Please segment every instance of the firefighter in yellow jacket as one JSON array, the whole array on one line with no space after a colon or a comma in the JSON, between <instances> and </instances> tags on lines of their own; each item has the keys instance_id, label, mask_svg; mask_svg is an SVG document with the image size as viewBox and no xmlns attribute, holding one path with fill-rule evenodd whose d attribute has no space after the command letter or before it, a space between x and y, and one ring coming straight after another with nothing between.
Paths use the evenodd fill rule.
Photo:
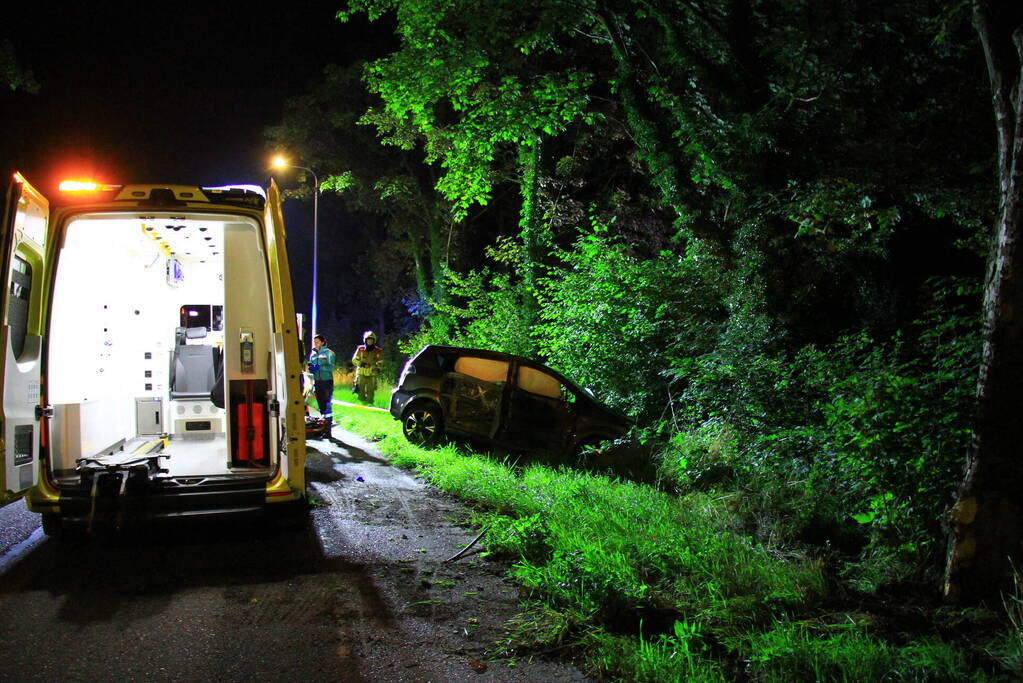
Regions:
<instances>
[{"instance_id":1,"label":"firefighter in yellow jacket","mask_svg":"<svg viewBox=\"0 0 1023 683\"><path fill-rule=\"evenodd\" d=\"M377 336L371 331L366 331L363 336L363 344L358 346L353 354L352 361L356 370L358 396L360 401L367 403L372 403L376 388L377 376L381 370L382 358L382 352L377 343Z\"/></svg>"}]
</instances>

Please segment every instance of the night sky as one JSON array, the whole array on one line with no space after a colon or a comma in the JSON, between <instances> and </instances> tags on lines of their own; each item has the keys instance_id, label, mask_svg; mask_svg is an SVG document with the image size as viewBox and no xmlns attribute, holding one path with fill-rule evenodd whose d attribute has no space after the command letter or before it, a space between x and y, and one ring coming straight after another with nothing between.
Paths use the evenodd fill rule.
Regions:
<instances>
[{"instance_id":1,"label":"night sky","mask_svg":"<svg viewBox=\"0 0 1023 683\"><path fill-rule=\"evenodd\" d=\"M175 182L193 184L253 183L265 186L271 174L263 128L278 122L284 100L303 91L328 63L346 63L378 52L380 30L361 19L345 25L333 18L339 2L292 2L263 9L239 3L98 3L41 2L6 13L0 36L12 41L20 66L32 71L41 88L37 95L3 89L0 105L4 133L0 148L0 166L21 172L46 194L64 176L89 176L104 182Z\"/></svg>"},{"instance_id":2,"label":"night sky","mask_svg":"<svg viewBox=\"0 0 1023 683\"><path fill-rule=\"evenodd\" d=\"M236 3L98 3L42 2L9 11L0 25L0 38L12 42L19 66L32 72L40 88L37 94L0 88L0 168L5 174L18 170L44 194L53 197L61 179L86 178L113 184L144 182L204 185L254 184L266 187L274 175L285 189L300 182L296 172L270 169L272 153L264 136L265 127L279 123L285 99L306 92L328 63L345 64L377 57L394 48L393 27L357 18L346 24L334 19L341 2L312 2L304 0L262 8ZM329 259L332 243L345 243L345 233L356 228L341 204L331 197L320 205L321 284L320 319L331 333L337 315L360 317L362 310L339 310L328 288L334 270L351 268L348 258ZM284 207L297 308L308 313L311 300L312 206L309 200L286 200ZM357 327L370 324L371 319L351 321ZM294 164L305 165L303 158L290 158Z\"/></svg>"}]
</instances>

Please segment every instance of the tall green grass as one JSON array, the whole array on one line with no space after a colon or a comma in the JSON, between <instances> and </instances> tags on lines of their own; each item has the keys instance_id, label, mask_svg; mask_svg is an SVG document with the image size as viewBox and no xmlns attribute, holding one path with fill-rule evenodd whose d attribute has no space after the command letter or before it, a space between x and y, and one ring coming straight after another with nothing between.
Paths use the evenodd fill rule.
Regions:
<instances>
[{"instance_id":1,"label":"tall green grass","mask_svg":"<svg viewBox=\"0 0 1023 683\"><path fill-rule=\"evenodd\" d=\"M335 382L332 398L347 403L362 405L356 393L351 391L350 380L340 383ZM371 406L386 409L389 407L391 392L394 385L378 382ZM310 393L307 398L307 404L315 409L317 406L314 394ZM335 409L332 413L337 417L338 411Z\"/></svg>"},{"instance_id":2,"label":"tall green grass","mask_svg":"<svg viewBox=\"0 0 1023 683\"><path fill-rule=\"evenodd\" d=\"M890 644L870 632L869 620L835 627L795 617L816 613L829 591L819 561L758 543L741 532L726 498L705 492L676 497L647 485L613 479L604 475L542 465L514 466L448 445L430 451L413 446L402 437L399 424L386 413L342 407L334 412L341 427L372 437L395 465L413 469L440 489L461 497L475 509L476 522L487 526L486 551L511 561L511 573L532 605L505 649L524 653L569 648L582 655L595 672L606 678L635 681L709 681L741 678L758 681L967 680L972 676L965 656L936 640Z\"/></svg>"},{"instance_id":3,"label":"tall green grass","mask_svg":"<svg viewBox=\"0 0 1023 683\"><path fill-rule=\"evenodd\" d=\"M389 405L391 392L393 385L388 384L378 381L371 406L387 409ZM350 403L359 404L360 402L357 394L351 391L350 384L339 385L335 385L333 398L339 400Z\"/></svg>"}]
</instances>

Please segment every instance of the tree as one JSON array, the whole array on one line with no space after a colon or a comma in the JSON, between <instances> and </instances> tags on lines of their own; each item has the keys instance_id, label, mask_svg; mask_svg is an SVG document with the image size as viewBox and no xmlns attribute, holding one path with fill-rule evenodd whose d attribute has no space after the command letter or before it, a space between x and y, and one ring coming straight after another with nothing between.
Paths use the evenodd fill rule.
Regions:
<instances>
[{"instance_id":1,"label":"tree","mask_svg":"<svg viewBox=\"0 0 1023 683\"><path fill-rule=\"evenodd\" d=\"M1020 568L1023 557L1023 465L1020 448L1023 441L1023 282L1020 235L1023 218L1023 6L1015 3L973 0L973 21L985 56L996 126L999 209L991 242L984 302L985 330L980 373L977 386L977 419L963 484L950 518L951 535L947 560L945 593L948 598L972 602L997 599L1000 591L1010 591L1013 565Z\"/></svg>"},{"instance_id":2,"label":"tree","mask_svg":"<svg viewBox=\"0 0 1023 683\"><path fill-rule=\"evenodd\" d=\"M19 63L15 54L14 47L9 40L5 39L0 42L0 80L8 86L11 91L23 90L32 93L37 93L39 89L38 85L31 70L24 69Z\"/></svg>"},{"instance_id":3,"label":"tree","mask_svg":"<svg viewBox=\"0 0 1023 683\"><path fill-rule=\"evenodd\" d=\"M442 299L443 269L449 261L453 226L449 203L434 191L435 174L414 149L381 146L370 127L359 123L368 110L379 109L378 103L361 82L362 64L325 67L322 80L307 94L286 101L283 121L266 132L272 144L289 150L319 170L322 177L321 189L335 191L354 210L366 212L377 218L384 230L374 231L365 244L349 244L347 250L363 264L363 274L371 279L382 295L393 297L402 291L401 272L409 268L414 275L417 292L421 299Z\"/></svg>"},{"instance_id":4,"label":"tree","mask_svg":"<svg viewBox=\"0 0 1023 683\"><path fill-rule=\"evenodd\" d=\"M422 142L427 164L437 163L444 170L437 182L437 190L452 203L456 220L464 220L473 206L483 206L492 200L494 186L507 180L519 185L521 196L520 227L526 255L525 271L528 282L533 282L548 241L542 233L539 187L544 165L546 141L586 115L591 74L561 53L562 34L576 9L568 3L555 2L538 5L508 0L469 4L442 0L414 3L389 0L351 0L339 15L343 20L360 11L374 19L391 10L397 13L401 49L367 66L366 80L370 90L381 95L384 109L370 111L365 120L375 123L385 143L409 150Z\"/></svg>"}]
</instances>

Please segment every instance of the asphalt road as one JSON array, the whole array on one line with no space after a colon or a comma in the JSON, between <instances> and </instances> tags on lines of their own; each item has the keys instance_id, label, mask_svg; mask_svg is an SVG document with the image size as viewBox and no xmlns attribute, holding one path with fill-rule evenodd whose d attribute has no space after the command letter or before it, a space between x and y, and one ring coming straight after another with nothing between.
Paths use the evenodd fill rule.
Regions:
<instances>
[{"instance_id":1,"label":"asphalt road","mask_svg":"<svg viewBox=\"0 0 1023 683\"><path fill-rule=\"evenodd\" d=\"M359 437L336 430L331 441L310 442L309 491L316 502L308 525L279 529L251 523L173 529L157 536L108 538L64 544L40 535L37 519L19 503L3 510L0 567L0 680L293 681L576 681L587 679L568 662L486 657L518 612L518 589L504 578L506 568L472 553L455 563L443 562L475 537L474 531L456 524L467 515L462 505L390 465Z\"/></svg>"}]
</instances>

